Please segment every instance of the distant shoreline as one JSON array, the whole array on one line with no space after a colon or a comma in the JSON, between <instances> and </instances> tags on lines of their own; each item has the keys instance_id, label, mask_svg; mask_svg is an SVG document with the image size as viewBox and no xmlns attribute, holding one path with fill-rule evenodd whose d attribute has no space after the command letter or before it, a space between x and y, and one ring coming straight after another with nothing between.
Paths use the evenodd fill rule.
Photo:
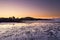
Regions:
<instances>
[{"instance_id":1,"label":"distant shoreline","mask_svg":"<svg viewBox=\"0 0 60 40\"><path fill-rule=\"evenodd\" d=\"M0 23L3 22L13 22L22 23L24 21L33 21L44 20L53 20L51 19L43 19L30 17L20 18L16 18L13 16L14 17L4 18L0 18Z\"/></svg>"}]
</instances>

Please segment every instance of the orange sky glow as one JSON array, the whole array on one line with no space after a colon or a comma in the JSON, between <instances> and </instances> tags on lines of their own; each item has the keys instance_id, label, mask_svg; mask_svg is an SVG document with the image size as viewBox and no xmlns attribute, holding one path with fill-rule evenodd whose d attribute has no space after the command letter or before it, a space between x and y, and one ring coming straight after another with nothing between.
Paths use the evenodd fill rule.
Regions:
<instances>
[{"instance_id":1,"label":"orange sky glow","mask_svg":"<svg viewBox=\"0 0 60 40\"><path fill-rule=\"evenodd\" d=\"M25 1L19 2L18 1L16 2L16 1L0 1L0 17L12 17L13 16L21 18L19 17L54 18L54 17L60 17L60 11L59 10L57 11L57 9L56 8L53 8L52 4L50 7L49 4L46 5L46 4L44 4L45 2L44 3L42 2L43 4L40 3L38 3L34 1L34 2L31 1L31 2L30 1L25 2ZM49 3L47 2L47 3ZM38 5L37 5L38 4ZM52 7L51 6L52 6Z\"/></svg>"}]
</instances>

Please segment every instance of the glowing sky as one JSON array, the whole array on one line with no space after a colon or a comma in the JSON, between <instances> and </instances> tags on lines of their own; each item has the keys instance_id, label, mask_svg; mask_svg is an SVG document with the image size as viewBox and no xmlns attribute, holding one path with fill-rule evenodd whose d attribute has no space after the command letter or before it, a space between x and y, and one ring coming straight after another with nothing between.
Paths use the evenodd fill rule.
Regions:
<instances>
[{"instance_id":1,"label":"glowing sky","mask_svg":"<svg viewBox=\"0 0 60 40\"><path fill-rule=\"evenodd\" d=\"M13 16L18 17L25 17L29 16L34 17L60 17L60 0L0 0L0 17L9 17Z\"/></svg>"}]
</instances>

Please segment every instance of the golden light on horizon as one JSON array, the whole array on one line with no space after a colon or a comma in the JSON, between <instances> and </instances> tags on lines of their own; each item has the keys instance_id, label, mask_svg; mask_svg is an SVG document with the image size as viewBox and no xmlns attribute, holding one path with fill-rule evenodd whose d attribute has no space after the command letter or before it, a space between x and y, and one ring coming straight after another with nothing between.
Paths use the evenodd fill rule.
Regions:
<instances>
[{"instance_id":1,"label":"golden light on horizon","mask_svg":"<svg viewBox=\"0 0 60 40\"><path fill-rule=\"evenodd\" d=\"M39 1L37 4L34 0L34 2L30 1L32 2L25 1L27 2L23 1L19 2L21 1L0 1L0 17L10 17L14 16L17 17L29 17L42 18L49 18L60 17L60 11L58 10L59 11L55 10L57 8L53 8L56 6L49 7L51 6L48 4L46 4L42 2L43 3L42 5Z\"/></svg>"}]
</instances>

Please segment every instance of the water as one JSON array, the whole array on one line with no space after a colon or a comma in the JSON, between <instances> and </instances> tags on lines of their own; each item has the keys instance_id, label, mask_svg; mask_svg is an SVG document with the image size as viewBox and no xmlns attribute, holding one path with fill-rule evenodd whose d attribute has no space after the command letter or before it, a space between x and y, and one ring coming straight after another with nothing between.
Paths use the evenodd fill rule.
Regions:
<instances>
[{"instance_id":1,"label":"water","mask_svg":"<svg viewBox=\"0 0 60 40\"><path fill-rule=\"evenodd\" d=\"M0 40L60 40L60 23L45 23L37 22L29 23L25 22L27 23L0 23Z\"/></svg>"}]
</instances>

